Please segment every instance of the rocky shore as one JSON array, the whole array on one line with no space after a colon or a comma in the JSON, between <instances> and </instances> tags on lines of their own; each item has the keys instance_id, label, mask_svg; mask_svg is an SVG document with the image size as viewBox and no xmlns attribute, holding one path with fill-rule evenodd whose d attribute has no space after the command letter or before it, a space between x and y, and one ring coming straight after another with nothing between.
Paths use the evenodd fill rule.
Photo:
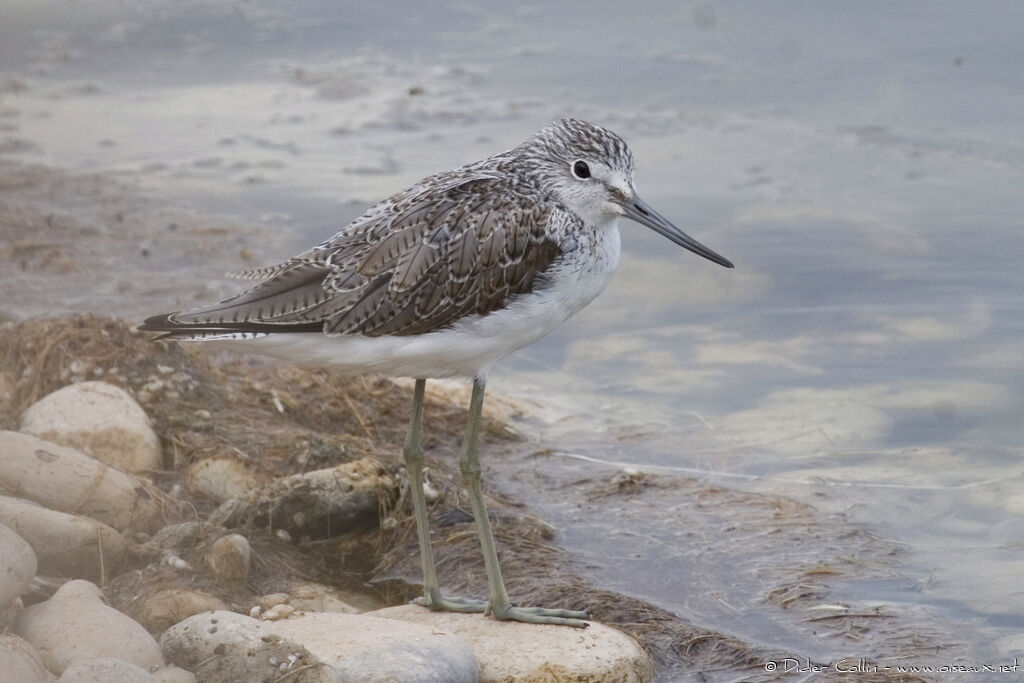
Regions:
<instances>
[{"instance_id":1,"label":"rocky shore","mask_svg":"<svg viewBox=\"0 0 1024 683\"><path fill-rule=\"evenodd\" d=\"M629 634L595 622L587 630L496 622L480 615L436 614L414 605L394 606L416 595L415 578L404 576L396 556L412 554L401 467L381 451L400 429L401 389L376 379L358 387L367 399L357 403L331 375L289 369L216 365L194 351L147 340L122 322L81 318L5 325L0 331L2 430L0 442L0 667L7 680L30 683L289 681L650 681L655 671L651 655ZM457 480L449 473L435 467L433 500L440 519L439 561L448 572L465 573L455 552L473 535L457 501ZM513 514L502 531L544 548L544 524ZM434 403L433 412L451 436L458 421L458 409ZM325 421L341 421L335 441L320 434ZM569 608L580 597L566 592L561 601ZM500 439L501 424L491 421L492 438Z\"/></svg>"}]
</instances>

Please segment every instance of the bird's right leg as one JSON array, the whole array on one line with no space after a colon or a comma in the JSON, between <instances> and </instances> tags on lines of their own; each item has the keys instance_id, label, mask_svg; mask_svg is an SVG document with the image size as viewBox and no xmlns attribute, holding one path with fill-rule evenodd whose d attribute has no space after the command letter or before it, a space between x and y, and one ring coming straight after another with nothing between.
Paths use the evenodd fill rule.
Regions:
<instances>
[{"instance_id":1,"label":"bird's right leg","mask_svg":"<svg viewBox=\"0 0 1024 683\"><path fill-rule=\"evenodd\" d=\"M416 379L412 414L403 452L415 515L423 570L424 596L415 600L416 603L437 611L482 612L486 606L486 602L477 600L454 597L443 597L440 592L430 540L428 521L423 485L424 454L420 441L420 436L425 388L425 379Z\"/></svg>"},{"instance_id":2,"label":"bird's right leg","mask_svg":"<svg viewBox=\"0 0 1024 683\"><path fill-rule=\"evenodd\" d=\"M511 604L502 578L494 539L486 509L481 483L481 470L477 449L483 399L486 381L483 376L474 379L466 430L460 460L460 466L471 502L475 522L481 543L490 592L490 601L485 613L493 615L498 620L510 620L529 623L556 624L584 628L588 626L586 612L573 610L535 607L518 607Z\"/></svg>"}]
</instances>

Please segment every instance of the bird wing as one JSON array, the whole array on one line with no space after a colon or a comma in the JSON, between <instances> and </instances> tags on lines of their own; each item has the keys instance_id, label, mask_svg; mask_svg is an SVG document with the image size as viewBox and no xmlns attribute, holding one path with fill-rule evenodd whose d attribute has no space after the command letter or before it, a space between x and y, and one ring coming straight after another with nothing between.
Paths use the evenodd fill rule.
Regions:
<instances>
[{"instance_id":1,"label":"bird wing","mask_svg":"<svg viewBox=\"0 0 1024 683\"><path fill-rule=\"evenodd\" d=\"M564 214L552 204L519 192L507 181L492 173L460 174L453 171L412 187L375 206L329 240L281 264L242 275L267 278L246 292L212 305L148 319L141 328L169 332L171 336L241 332L323 331L329 334L400 335L419 334L445 328L468 314L483 315L506 306L512 297L530 291L538 277L561 253L547 230L553 214Z\"/></svg>"}]
</instances>

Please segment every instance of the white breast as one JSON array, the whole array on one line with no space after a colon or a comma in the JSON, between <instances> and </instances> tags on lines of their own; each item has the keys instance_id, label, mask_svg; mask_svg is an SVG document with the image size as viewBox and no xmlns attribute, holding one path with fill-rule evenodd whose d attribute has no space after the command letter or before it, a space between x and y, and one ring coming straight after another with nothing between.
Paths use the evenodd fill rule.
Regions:
<instances>
[{"instance_id":1,"label":"white breast","mask_svg":"<svg viewBox=\"0 0 1024 683\"><path fill-rule=\"evenodd\" d=\"M538 290L517 297L507 307L483 316L468 316L447 329L420 335L370 337L357 335L327 336L315 333L297 334L274 334L232 343L240 349L278 357L295 364L333 367L354 374L373 372L399 377L420 377L427 378L484 376L500 358L539 339L591 302L607 285L618 263L620 252L620 236L613 220L602 226L577 233L564 246L563 255L546 274Z\"/></svg>"}]
</instances>

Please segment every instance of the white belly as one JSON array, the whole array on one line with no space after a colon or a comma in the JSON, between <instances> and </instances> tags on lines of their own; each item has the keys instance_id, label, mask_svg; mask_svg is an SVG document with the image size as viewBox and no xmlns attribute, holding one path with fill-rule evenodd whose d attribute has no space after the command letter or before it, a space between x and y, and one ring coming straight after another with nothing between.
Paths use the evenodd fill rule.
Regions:
<instances>
[{"instance_id":1,"label":"white belly","mask_svg":"<svg viewBox=\"0 0 1024 683\"><path fill-rule=\"evenodd\" d=\"M299 365L325 366L356 374L374 372L397 377L435 378L485 376L496 362L507 355L539 339L591 302L606 286L617 265L620 252L619 232L613 221L594 232L577 248L569 252L547 276L543 286L537 291L518 296L507 307L483 316L470 316L443 330L419 335L369 337L358 335L327 336L315 333L270 335L252 339L227 342L243 350L274 356Z\"/></svg>"}]
</instances>

